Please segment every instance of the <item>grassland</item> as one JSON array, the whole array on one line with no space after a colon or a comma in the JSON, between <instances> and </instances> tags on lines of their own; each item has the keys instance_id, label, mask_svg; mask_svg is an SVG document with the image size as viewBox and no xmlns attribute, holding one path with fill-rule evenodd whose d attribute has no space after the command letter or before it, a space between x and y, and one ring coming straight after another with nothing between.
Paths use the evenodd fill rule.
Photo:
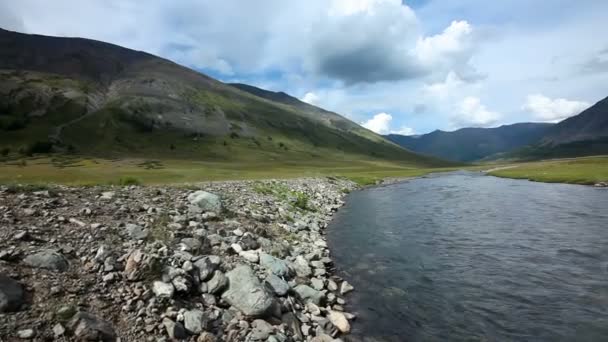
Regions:
<instances>
[{"instance_id":1,"label":"grassland","mask_svg":"<svg viewBox=\"0 0 608 342\"><path fill-rule=\"evenodd\" d=\"M237 162L180 160L174 159L151 160L130 158L116 159L106 159L77 156L55 155L57 156L40 156L21 159L16 159L0 162L0 183L43 184L51 183L77 185L114 184L134 183L149 184L168 184L189 183L203 181L305 177L327 176L346 177L364 185L384 178L420 176L432 172L453 170L453 168L423 168L413 165L376 160L346 159L331 161L312 158L304 164L301 160L288 161L247 161Z\"/></svg>"},{"instance_id":2,"label":"grassland","mask_svg":"<svg viewBox=\"0 0 608 342\"><path fill-rule=\"evenodd\" d=\"M521 179L528 179L533 181L553 183L587 184L589 185L601 182L608 182L608 156L598 156L594 157L587 157L551 160L514 164L498 167L494 171L490 171L489 174L499 177Z\"/></svg>"}]
</instances>

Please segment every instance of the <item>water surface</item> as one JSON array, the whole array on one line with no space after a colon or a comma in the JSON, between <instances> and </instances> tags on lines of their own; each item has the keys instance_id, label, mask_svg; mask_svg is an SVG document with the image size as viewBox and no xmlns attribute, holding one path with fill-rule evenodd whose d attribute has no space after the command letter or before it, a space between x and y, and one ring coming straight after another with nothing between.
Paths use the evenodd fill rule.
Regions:
<instances>
[{"instance_id":1,"label":"water surface","mask_svg":"<svg viewBox=\"0 0 608 342\"><path fill-rule=\"evenodd\" d=\"M351 194L329 228L329 242L337 268L357 288L348 301L353 303L348 309L358 314L351 339L365 341L608 341L608 190L590 187L560 184L548 184L498 178L463 172L431 176L394 185L369 189Z\"/></svg>"}]
</instances>

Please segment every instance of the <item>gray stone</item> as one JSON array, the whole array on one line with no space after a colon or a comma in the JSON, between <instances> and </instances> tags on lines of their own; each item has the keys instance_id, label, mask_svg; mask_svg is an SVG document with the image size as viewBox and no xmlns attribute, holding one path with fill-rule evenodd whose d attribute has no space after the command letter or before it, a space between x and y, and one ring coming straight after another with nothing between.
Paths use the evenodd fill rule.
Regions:
<instances>
[{"instance_id":1,"label":"gray stone","mask_svg":"<svg viewBox=\"0 0 608 342\"><path fill-rule=\"evenodd\" d=\"M65 329L61 323L58 323L54 325L53 330L54 336L57 337L61 336L65 334Z\"/></svg>"},{"instance_id":2,"label":"gray stone","mask_svg":"<svg viewBox=\"0 0 608 342\"><path fill-rule=\"evenodd\" d=\"M188 251L194 253L198 253L202 246L202 244L200 240L196 238L185 238L181 240L180 249L186 251Z\"/></svg>"},{"instance_id":3,"label":"gray stone","mask_svg":"<svg viewBox=\"0 0 608 342\"><path fill-rule=\"evenodd\" d=\"M22 329L24 330L20 330L17 332L17 336L22 339L32 339L35 335L35 331L32 329Z\"/></svg>"},{"instance_id":4,"label":"gray stone","mask_svg":"<svg viewBox=\"0 0 608 342\"><path fill-rule=\"evenodd\" d=\"M164 319L163 317L163 325L169 336L169 338L176 339L180 340L188 337L188 334L186 334L186 330L182 324L178 322L175 322L169 318L165 317Z\"/></svg>"},{"instance_id":5,"label":"gray stone","mask_svg":"<svg viewBox=\"0 0 608 342\"><path fill-rule=\"evenodd\" d=\"M307 261L303 256L299 255L296 258L295 262L293 263L293 267L298 277L306 278L310 276L312 273L312 271Z\"/></svg>"},{"instance_id":6,"label":"gray stone","mask_svg":"<svg viewBox=\"0 0 608 342\"><path fill-rule=\"evenodd\" d=\"M323 293L312 288L306 285L301 284L295 287L294 290L298 295L304 302L310 301L316 305L320 305L324 297Z\"/></svg>"},{"instance_id":7,"label":"gray stone","mask_svg":"<svg viewBox=\"0 0 608 342\"><path fill-rule=\"evenodd\" d=\"M252 331L250 337L253 341L265 341L270 335L273 331L273 326L266 321L259 319L257 319L252 322Z\"/></svg>"},{"instance_id":8,"label":"gray stone","mask_svg":"<svg viewBox=\"0 0 608 342\"><path fill-rule=\"evenodd\" d=\"M296 316L291 312L288 312L283 315L281 319L282 321L292 333L296 339L297 341L301 341L304 339L303 336L300 326L300 322Z\"/></svg>"},{"instance_id":9,"label":"gray stone","mask_svg":"<svg viewBox=\"0 0 608 342\"><path fill-rule=\"evenodd\" d=\"M342 312L336 311L331 310L327 316L327 317L333 325L337 327L340 332L345 333L349 333L350 331L350 325L347 318L346 317Z\"/></svg>"},{"instance_id":10,"label":"gray stone","mask_svg":"<svg viewBox=\"0 0 608 342\"><path fill-rule=\"evenodd\" d=\"M284 280L274 274L269 274L266 278L265 280L266 282L274 292L276 294L279 296L284 296L289 292L290 288L289 284Z\"/></svg>"},{"instance_id":11,"label":"gray stone","mask_svg":"<svg viewBox=\"0 0 608 342\"><path fill-rule=\"evenodd\" d=\"M202 282L208 279L218 267L221 261L220 257L214 256L206 256L194 262L194 266L198 269L199 273L199 278Z\"/></svg>"},{"instance_id":12,"label":"gray stone","mask_svg":"<svg viewBox=\"0 0 608 342\"><path fill-rule=\"evenodd\" d=\"M330 279L329 279L327 284L327 288L331 291L336 291L338 290L338 286L336 282Z\"/></svg>"},{"instance_id":13,"label":"gray stone","mask_svg":"<svg viewBox=\"0 0 608 342\"><path fill-rule=\"evenodd\" d=\"M60 272L63 272L67 270L69 266L67 259L61 254L53 250L44 250L37 253L28 256L22 261L27 265L31 267L48 269L49 270Z\"/></svg>"},{"instance_id":14,"label":"gray stone","mask_svg":"<svg viewBox=\"0 0 608 342\"><path fill-rule=\"evenodd\" d=\"M257 252L255 251L243 251L239 253L240 256L246 260L252 263L258 263L259 261L259 256Z\"/></svg>"},{"instance_id":15,"label":"gray stone","mask_svg":"<svg viewBox=\"0 0 608 342\"><path fill-rule=\"evenodd\" d=\"M207 283L207 288L208 292L212 294L216 294L220 292L225 289L228 284L228 280L226 276L220 271L216 270L211 278Z\"/></svg>"},{"instance_id":16,"label":"gray stone","mask_svg":"<svg viewBox=\"0 0 608 342\"><path fill-rule=\"evenodd\" d=\"M68 322L67 326L77 341L93 341L114 342L118 339L112 326L107 322L89 313L83 312L79 312Z\"/></svg>"},{"instance_id":17,"label":"gray stone","mask_svg":"<svg viewBox=\"0 0 608 342\"><path fill-rule=\"evenodd\" d=\"M319 291L323 290L324 286L324 281L321 279L317 278L313 278L312 280L311 278L311 284L314 289Z\"/></svg>"},{"instance_id":18,"label":"gray stone","mask_svg":"<svg viewBox=\"0 0 608 342\"><path fill-rule=\"evenodd\" d=\"M274 304L274 298L266 290L262 285L252 269L249 266L241 265L226 274L229 280L228 289L223 293L222 298L227 302L242 312L247 316L262 316L266 314Z\"/></svg>"},{"instance_id":19,"label":"gray stone","mask_svg":"<svg viewBox=\"0 0 608 342\"><path fill-rule=\"evenodd\" d=\"M203 311L196 309L195 309L184 312L184 326L187 331L192 334L200 334L206 327L206 323L207 318L205 316Z\"/></svg>"},{"instance_id":20,"label":"gray stone","mask_svg":"<svg viewBox=\"0 0 608 342\"><path fill-rule=\"evenodd\" d=\"M168 298L172 298L174 294L175 290L175 288L172 284L163 282L161 281L154 281L152 288L152 289L154 293L157 297Z\"/></svg>"},{"instance_id":21,"label":"gray stone","mask_svg":"<svg viewBox=\"0 0 608 342\"><path fill-rule=\"evenodd\" d=\"M340 293L343 295L354 290L354 287L347 282L348 281L343 281L340 287Z\"/></svg>"},{"instance_id":22,"label":"gray stone","mask_svg":"<svg viewBox=\"0 0 608 342\"><path fill-rule=\"evenodd\" d=\"M204 211L210 211L218 213L221 212L222 206L220 198L216 195L205 191L197 191L192 193L188 196L188 201L193 205L199 208Z\"/></svg>"},{"instance_id":23,"label":"gray stone","mask_svg":"<svg viewBox=\"0 0 608 342\"><path fill-rule=\"evenodd\" d=\"M259 260L261 266L262 266L274 274L283 277L287 277L291 274L289 266L287 262L281 259L276 258L266 253L260 253Z\"/></svg>"},{"instance_id":24,"label":"gray stone","mask_svg":"<svg viewBox=\"0 0 608 342\"><path fill-rule=\"evenodd\" d=\"M147 229L145 229L138 225L129 223L130 224L126 224L126 229L127 233L131 239L138 240L142 240L146 238L147 238L148 234L149 233Z\"/></svg>"},{"instance_id":25,"label":"gray stone","mask_svg":"<svg viewBox=\"0 0 608 342\"><path fill-rule=\"evenodd\" d=\"M22 285L18 282L11 278L3 274L0 274L0 313L6 312L17 311L21 306L24 302L24 293Z\"/></svg>"}]
</instances>

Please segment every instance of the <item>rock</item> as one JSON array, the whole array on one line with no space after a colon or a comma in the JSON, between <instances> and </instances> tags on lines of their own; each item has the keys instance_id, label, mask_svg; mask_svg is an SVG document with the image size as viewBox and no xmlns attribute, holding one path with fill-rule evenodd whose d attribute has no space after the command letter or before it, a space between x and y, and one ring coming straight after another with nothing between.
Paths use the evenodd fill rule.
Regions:
<instances>
[{"instance_id":1,"label":"rock","mask_svg":"<svg viewBox=\"0 0 608 342\"><path fill-rule=\"evenodd\" d=\"M113 199L115 195L115 193L111 191L106 191L108 192L102 192L100 198L100 200L104 200L108 201Z\"/></svg>"},{"instance_id":2,"label":"rock","mask_svg":"<svg viewBox=\"0 0 608 342\"><path fill-rule=\"evenodd\" d=\"M218 267L221 262L220 258L216 256L206 256L194 262L194 266L198 269L199 273L199 277L202 282L208 279Z\"/></svg>"},{"instance_id":3,"label":"rock","mask_svg":"<svg viewBox=\"0 0 608 342\"><path fill-rule=\"evenodd\" d=\"M19 310L24 303L24 293L22 285L18 282L11 278L3 274L0 274L0 313L6 312L10 312Z\"/></svg>"},{"instance_id":4,"label":"rock","mask_svg":"<svg viewBox=\"0 0 608 342\"><path fill-rule=\"evenodd\" d=\"M171 281L176 291L186 293L190 291L190 286L191 286L190 282L186 277L182 276L178 276L171 280Z\"/></svg>"},{"instance_id":5,"label":"rock","mask_svg":"<svg viewBox=\"0 0 608 342\"><path fill-rule=\"evenodd\" d=\"M337 335L339 331L336 326L334 326L327 318L323 318L317 321L317 335L326 334L331 336L335 336Z\"/></svg>"},{"instance_id":6,"label":"rock","mask_svg":"<svg viewBox=\"0 0 608 342\"><path fill-rule=\"evenodd\" d=\"M265 281L270 287L273 291L273 292L279 296L284 296L289 292L290 288L289 284L284 280L274 274L270 274L266 277Z\"/></svg>"},{"instance_id":7,"label":"rock","mask_svg":"<svg viewBox=\"0 0 608 342\"><path fill-rule=\"evenodd\" d=\"M83 341L94 341L113 342L117 340L116 334L112 326L107 322L87 312L79 312L71 319L67 326L74 336L76 340Z\"/></svg>"},{"instance_id":8,"label":"rock","mask_svg":"<svg viewBox=\"0 0 608 342\"><path fill-rule=\"evenodd\" d=\"M328 290L332 291L336 291L338 290L338 286L336 282L330 279L329 278L327 285Z\"/></svg>"},{"instance_id":9,"label":"rock","mask_svg":"<svg viewBox=\"0 0 608 342\"><path fill-rule=\"evenodd\" d=\"M306 285L301 284L295 287L294 290L300 298L301 299L305 302L310 301L315 304L317 305L321 305L321 303L324 297L323 293L312 288Z\"/></svg>"},{"instance_id":10,"label":"rock","mask_svg":"<svg viewBox=\"0 0 608 342\"><path fill-rule=\"evenodd\" d=\"M233 243L231 246L232 249L235 253L240 254L242 251L243 253L243 248L238 244L237 243Z\"/></svg>"},{"instance_id":11,"label":"rock","mask_svg":"<svg viewBox=\"0 0 608 342\"><path fill-rule=\"evenodd\" d=\"M354 287L347 282L348 281L343 281L340 287L340 294L344 295L345 294L350 292L354 290Z\"/></svg>"},{"instance_id":12,"label":"rock","mask_svg":"<svg viewBox=\"0 0 608 342\"><path fill-rule=\"evenodd\" d=\"M321 311L319 307L315 304L311 302L307 302L309 303L306 303L306 308L308 311L310 313L315 316L319 316L321 315Z\"/></svg>"},{"instance_id":13,"label":"rock","mask_svg":"<svg viewBox=\"0 0 608 342\"><path fill-rule=\"evenodd\" d=\"M222 298L227 302L242 312L247 316L262 316L268 312L274 303L274 299L266 290L262 285L252 269L249 266L241 265L226 274L229 280L228 289L223 293Z\"/></svg>"},{"instance_id":14,"label":"rock","mask_svg":"<svg viewBox=\"0 0 608 342\"><path fill-rule=\"evenodd\" d=\"M238 254L246 260L252 263L258 263L259 261L259 255L257 252L253 251L243 251Z\"/></svg>"},{"instance_id":15,"label":"rock","mask_svg":"<svg viewBox=\"0 0 608 342\"><path fill-rule=\"evenodd\" d=\"M187 338L187 334L185 329L183 325L168 318L164 318L162 322L168 335L171 339L185 339Z\"/></svg>"},{"instance_id":16,"label":"rock","mask_svg":"<svg viewBox=\"0 0 608 342\"><path fill-rule=\"evenodd\" d=\"M144 254L141 250L137 249L130 253L125 264L125 268L124 271L126 276L128 280L137 280L141 273L140 266L144 258Z\"/></svg>"},{"instance_id":17,"label":"rock","mask_svg":"<svg viewBox=\"0 0 608 342\"><path fill-rule=\"evenodd\" d=\"M323 280L318 278L314 278L312 279L311 280L311 284L314 289L320 291L324 289L325 285Z\"/></svg>"},{"instance_id":18,"label":"rock","mask_svg":"<svg viewBox=\"0 0 608 342\"><path fill-rule=\"evenodd\" d=\"M241 229L237 228L238 229L233 230L233 234L238 237L240 237L244 235L244 233Z\"/></svg>"},{"instance_id":19,"label":"rock","mask_svg":"<svg viewBox=\"0 0 608 342\"><path fill-rule=\"evenodd\" d=\"M195 309L184 312L184 326L187 331L192 334L198 334L205 330L206 326L206 318L203 311L196 309Z\"/></svg>"},{"instance_id":20,"label":"rock","mask_svg":"<svg viewBox=\"0 0 608 342\"><path fill-rule=\"evenodd\" d=\"M211 278L207 283L207 288L208 292L212 294L216 294L220 292L225 289L225 288L228 284L228 280L224 274L220 271L216 270Z\"/></svg>"},{"instance_id":21,"label":"rock","mask_svg":"<svg viewBox=\"0 0 608 342\"><path fill-rule=\"evenodd\" d=\"M193 253L197 253L201 250L202 244L200 240L196 238L185 238L181 240L180 247L181 250L188 251Z\"/></svg>"},{"instance_id":22,"label":"rock","mask_svg":"<svg viewBox=\"0 0 608 342\"><path fill-rule=\"evenodd\" d=\"M243 248L243 250L255 250L261 247L260 246L260 245L253 235L247 234L241 238L240 243Z\"/></svg>"},{"instance_id":23,"label":"rock","mask_svg":"<svg viewBox=\"0 0 608 342\"><path fill-rule=\"evenodd\" d=\"M218 213L221 212L222 206L220 198L216 195L205 191L198 191L191 193L188 197L188 201L193 205L199 208L204 211L209 211Z\"/></svg>"},{"instance_id":24,"label":"rock","mask_svg":"<svg viewBox=\"0 0 608 342\"><path fill-rule=\"evenodd\" d=\"M307 260L301 255L297 255L295 262L293 263L293 267L298 277L307 278L312 274L312 271L309 265Z\"/></svg>"},{"instance_id":25,"label":"rock","mask_svg":"<svg viewBox=\"0 0 608 342\"><path fill-rule=\"evenodd\" d=\"M148 234L148 230L141 227L141 226L134 224L127 224L126 226L126 230L128 235L131 239L138 240L142 240L147 238Z\"/></svg>"},{"instance_id":26,"label":"rock","mask_svg":"<svg viewBox=\"0 0 608 342\"><path fill-rule=\"evenodd\" d=\"M61 323L57 323L53 328L53 332L55 337L59 337L65 334L65 329Z\"/></svg>"},{"instance_id":27,"label":"rock","mask_svg":"<svg viewBox=\"0 0 608 342\"><path fill-rule=\"evenodd\" d=\"M321 334L316 336L310 341L313 342L333 342L334 340L332 337L326 334Z\"/></svg>"},{"instance_id":28,"label":"rock","mask_svg":"<svg viewBox=\"0 0 608 342\"><path fill-rule=\"evenodd\" d=\"M333 325L337 327L340 332L345 333L349 333L350 331L350 325L347 318L345 316L342 312L330 310L327 316L327 317Z\"/></svg>"},{"instance_id":29,"label":"rock","mask_svg":"<svg viewBox=\"0 0 608 342\"><path fill-rule=\"evenodd\" d=\"M300 322L296 316L291 312L289 312L282 315L281 321L283 322L296 338L297 341L301 341L304 339L303 336L302 332L300 328Z\"/></svg>"},{"instance_id":30,"label":"rock","mask_svg":"<svg viewBox=\"0 0 608 342\"><path fill-rule=\"evenodd\" d=\"M214 342L216 341L216 337L212 334L208 332L202 332L197 339L197 342Z\"/></svg>"},{"instance_id":31,"label":"rock","mask_svg":"<svg viewBox=\"0 0 608 342\"><path fill-rule=\"evenodd\" d=\"M161 281L154 281L152 288L152 289L154 293L157 297L166 298L172 298L174 294L175 290L174 286L172 284L163 282Z\"/></svg>"},{"instance_id":32,"label":"rock","mask_svg":"<svg viewBox=\"0 0 608 342\"><path fill-rule=\"evenodd\" d=\"M267 340L270 335L273 331L273 326L266 321L259 319L257 319L252 322L252 331L250 337L253 341L263 341Z\"/></svg>"},{"instance_id":33,"label":"rock","mask_svg":"<svg viewBox=\"0 0 608 342\"><path fill-rule=\"evenodd\" d=\"M22 329L24 330L20 330L17 332L17 336L22 339L32 339L35 335L35 331L32 329Z\"/></svg>"},{"instance_id":34,"label":"rock","mask_svg":"<svg viewBox=\"0 0 608 342\"><path fill-rule=\"evenodd\" d=\"M77 313L77 308L71 305L64 305L60 307L56 311L55 315L58 320L62 322L66 322L71 318Z\"/></svg>"},{"instance_id":35,"label":"rock","mask_svg":"<svg viewBox=\"0 0 608 342\"><path fill-rule=\"evenodd\" d=\"M53 250L44 250L37 253L27 256L23 261L27 266L38 268L42 268L58 272L63 272L67 270L69 266L67 259L61 254Z\"/></svg>"},{"instance_id":36,"label":"rock","mask_svg":"<svg viewBox=\"0 0 608 342\"><path fill-rule=\"evenodd\" d=\"M274 274L278 276L284 277L288 277L291 272L288 263L281 259L276 258L266 253L260 253L259 257L261 257L259 261L261 266L262 266Z\"/></svg>"}]
</instances>

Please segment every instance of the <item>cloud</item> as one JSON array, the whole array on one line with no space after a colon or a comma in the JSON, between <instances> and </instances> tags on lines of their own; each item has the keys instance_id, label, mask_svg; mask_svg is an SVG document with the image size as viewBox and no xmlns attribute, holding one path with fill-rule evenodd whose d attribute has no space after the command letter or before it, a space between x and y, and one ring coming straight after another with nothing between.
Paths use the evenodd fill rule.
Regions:
<instances>
[{"instance_id":1,"label":"cloud","mask_svg":"<svg viewBox=\"0 0 608 342\"><path fill-rule=\"evenodd\" d=\"M406 126L402 126L397 130L391 130L391 123L393 119L393 116L387 113L382 112L375 115L370 119L366 121L361 123L362 126L378 134L382 134L383 135L388 134L413 135L416 133L412 128Z\"/></svg>"},{"instance_id":2,"label":"cloud","mask_svg":"<svg viewBox=\"0 0 608 342\"><path fill-rule=\"evenodd\" d=\"M312 105L316 105L318 104L320 99L318 95L317 95L313 92L307 92L304 96L304 97L300 99L302 101L308 103Z\"/></svg>"},{"instance_id":3,"label":"cloud","mask_svg":"<svg viewBox=\"0 0 608 342\"><path fill-rule=\"evenodd\" d=\"M368 120L360 124L364 127L376 133L381 134L385 134L389 133L390 129L390 123L393 119L392 115L385 113L378 113Z\"/></svg>"},{"instance_id":4,"label":"cloud","mask_svg":"<svg viewBox=\"0 0 608 342\"><path fill-rule=\"evenodd\" d=\"M558 122L571 116L578 114L591 106L591 104L583 101L568 100L561 98L552 99L541 94L528 95L526 102L522 107L522 110L531 112L537 120L545 122Z\"/></svg>"},{"instance_id":5,"label":"cloud","mask_svg":"<svg viewBox=\"0 0 608 342\"><path fill-rule=\"evenodd\" d=\"M497 123L501 116L499 113L488 110L481 102L480 98L470 96L461 101L458 107L457 114L451 117L452 123L455 127L487 127Z\"/></svg>"},{"instance_id":6,"label":"cloud","mask_svg":"<svg viewBox=\"0 0 608 342\"><path fill-rule=\"evenodd\" d=\"M0 28L1 28L13 31L24 31L24 27L23 22L19 17L14 14L7 4L9 2L0 2Z\"/></svg>"}]
</instances>

